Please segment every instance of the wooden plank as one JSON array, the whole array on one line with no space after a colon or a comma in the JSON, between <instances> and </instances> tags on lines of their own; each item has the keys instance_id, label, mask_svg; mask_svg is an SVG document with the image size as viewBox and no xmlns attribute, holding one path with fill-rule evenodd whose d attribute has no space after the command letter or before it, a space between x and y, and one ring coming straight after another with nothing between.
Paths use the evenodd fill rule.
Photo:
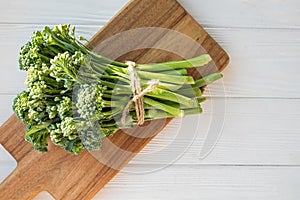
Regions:
<instances>
[{"instance_id":1,"label":"wooden plank","mask_svg":"<svg viewBox=\"0 0 300 200\"><path fill-rule=\"evenodd\" d=\"M169 199L176 200L187 199L192 200L205 199L218 200L223 199L238 200L242 199L251 200L255 199L260 200L280 200L284 199L293 200L299 200L300 194L298 191L300 174L300 167L289 168L281 167L242 167L204 166L170 166L162 170L151 173L140 174L126 173L122 173L111 181L104 190L97 194L94 199L104 200L109 199L119 200L128 199L135 200L144 199L148 200L157 199ZM133 169L139 169L135 165Z\"/></svg>"},{"instance_id":2,"label":"wooden plank","mask_svg":"<svg viewBox=\"0 0 300 200\"><path fill-rule=\"evenodd\" d=\"M14 115L0 128L0 142L3 146L18 162L18 167L0 186L0 199L21 199L19 198L31 199L43 190L48 190L55 199L91 199L111 178L115 176L124 165L148 143L157 134L158 134L171 119L148 122L143 126L132 129L130 135L123 131L119 131L112 136L105 140L102 150L92 155L86 151L78 156L69 155L62 149L49 143L49 152L45 154L37 152L23 139L23 134L17 134L25 132L25 127ZM96 46L104 40L117 33L136 28L157 26L158 27L176 30L185 34L202 45L211 56L219 69L215 69L208 65L206 72L211 73L225 68L229 61L228 56L224 51L190 15L174 0L158 0L154 2L151 0L133 0L106 26L93 37L89 42L89 46ZM165 52L158 54L159 50L151 50L136 51L128 54L132 61L137 61L141 62L146 61L159 62L169 60L180 59L177 55ZM109 52L116 46L122 47L128 44L129 40L123 41L114 40L108 45L97 49L105 52ZM146 35L145 40L154 39L153 44L165 43L161 38L166 36L169 33L165 32L161 37L153 37L153 34ZM198 55L203 49L197 45L198 47L192 50L188 56L192 57ZM112 166L105 163L100 163L95 156L104 157L109 161L116 165ZM144 137L133 137L143 132ZM181 45L186 45L186 41L182 40ZM61 184L65 187L56 187ZM115 146L110 145L112 142ZM125 154L124 151L129 153Z\"/></svg>"},{"instance_id":3,"label":"wooden plank","mask_svg":"<svg viewBox=\"0 0 300 200\"><path fill-rule=\"evenodd\" d=\"M175 163L177 165L217 165L221 164L232 165L287 165L291 166L300 165L300 148L299 144L300 140L300 125L298 121L300 117L300 99L239 99L231 98L229 99L209 99L203 105L204 113L199 116L192 116L183 121L176 119L169 125L146 146L130 163L132 165L149 165L160 164L165 165L180 157ZM219 141L209 156L204 159L200 159L200 152L203 147L203 143L210 126L211 122L216 125L216 117L224 115L224 127ZM0 106L1 116L4 120L11 115L12 111L5 106L11 103L12 96L1 96L1 104ZM185 134L185 130L191 123L195 124L199 123L195 137L190 138L188 137L174 140L179 133ZM221 103L226 100L226 110L218 109L212 105ZM10 159L4 159L3 163L8 162ZM0 158L4 157L0 152ZM175 148L172 144L176 144Z\"/></svg>"},{"instance_id":4,"label":"wooden plank","mask_svg":"<svg viewBox=\"0 0 300 200\"><path fill-rule=\"evenodd\" d=\"M226 92L226 97L261 97L284 98L300 98L300 83L298 80L300 58L298 54L300 51L300 37L299 39L300 30L275 30L269 29L265 30L231 29L206 29L231 55L231 67L224 72L224 79L210 86L211 95L220 97L224 96L224 87ZM43 25L38 26L34 25L0 25L0 43L1 41L0 52L1 55L6 55L2 62L1 68L5 69L0 75L0 93L11 93L15 94L25 87L24 85L25 73L21 73L18 69L18 64L17 62L19 49L28 39L32 31L37 29L41 29ZM89 38L97 31L98 26L78 26L78 34L83 35ZM14 80L10 77L16 77ZM22 32L22 34L17 33Z\"/></svg>"},{"instance_id":5,"label":"wooden plank","mask_svg":"<svg viewBox=\"0 0 300 200\"><path fill-rule=\"evenodd\" d=\"M243 199L250 200L254 199L263 200L280 200L285 199L294 200L298 200L300 196L297 191L299 183L300 171L300 167L272 167L264 166L260 167L242 166L170 166L162 170L151 173L138 174L128 173L121 173L117 176L101 191L92 199L97 200L119 200L130 199L135 200L144 199L148 200L157 199L170 199L175 200L188 199L192 200L203 199L213 199L211 200L226 199L236 200ZM43 191L35 200L55 199ZM143 171L142 166L129 166L124 169L132 172L134 170Z\"/></svg>"},{"instance_id":6,"label":"wooden plank","mask_svg":"<svg viewBox=\"0 0 300 200\"><path fill-rule=\"evenodd\" d=\"M0 119L0 125L1 125L13 114L12 107L13 99L16 97L13 95L0 95L0 100L1 98L0 105L0 114L1 112Z\"/></svg>"},{"instance_id":7,"label":"wooden plank","mask_svg":"<svg viewBox=\"0 0 300 200\"><path fill-rule=\"evenodd\" d=\"M298 122L300 118L300 99L285 99L237 99L219 99L215 100L209 99L209 101L203 104L204 113L200 117L194 116L188 117L181 123L177 120L169 126L150 143L144 150L131 161L132 165L137 164L142 166L146 166L154 164L161 168L172 162L176 165L287 165L291 166L300 165L300 148L299 144L300 140L300 125ZM204 158L200 156L207 134L214 134L214 130L211 126L215 127L222 123L221 116L224 116L224 125L219 140L213 150L208 156ZM193 138L192 132L190 126L199 123L197 131L197 135ZM226 101L226 110L218 109L215 108L217 104L222 105L223 101ZM186 138L179 137L182 133ZM148 169L156 169L150 167Z\"/></svg>"},{"instance_id":8,"label":"wooden plank","mask_svg":"<svg viewBox=\"0 0 300 200\"><path fill-rule=\"evenodd\" d=\"M299 193L295 192L299 184L300 172L299 167L262 167L238 166L234 167L218 166L171 166L162 170L151 173L143 174L121 173L117 176L100 192L93 198L94 200L127 199L174 199L174 200L186 198L195 200L200 198L207 199L214 199L229 198L233 200L244 198L242 199L280 200L284 199L295 200L299 199ZM53 199L44 193L36 199ZM129 166L133 170L126 169L130 171L141 168L141 166ZM156 192L152 193L154 189Z\"/></svg>"},{"instance_id":9,"label":"wooden plank","mask_svg":"<svg viewBox=\"0 0 300 200\"><path fill-rule=\"evenodd\" d=\"M237 0L229 0L225 1L213 0L208 1L202 0L179 0L195 19L206 27L249 27L288 28L299 28L300 24L299 20L300 14L300 2L297 0L277 0L267 1L253 0L249 1ZM44 2L36 0L20 0L18 1L0 1L0 8L3 8L0 13L0 23L27 24L55 24L59 23L86 24L103 25L124 5L129 1L127 0L119 0L112 3L108 0L97 1L97 0L82 1L78 0L71 1L67 0L57 1L46 1Z\"/></svg>"},{"instance_id":10,"label":"wooden plank","mask_svg":"<svg viewBox=\"0 0 300 200\"><path fill-rule=\"evenodd\" d=\"M300 10L295 8L300 8L300 2L296 0L269 0L265 1L253 0L231 0L223 1L213 0L209 1L201 0L179 0L180 3L194 16L197 21L207 28L220 27L226 27L260 28L287 28L291 29L300 27L300 23L298 19L300 16Z\"/></svg>"}]
</instances>

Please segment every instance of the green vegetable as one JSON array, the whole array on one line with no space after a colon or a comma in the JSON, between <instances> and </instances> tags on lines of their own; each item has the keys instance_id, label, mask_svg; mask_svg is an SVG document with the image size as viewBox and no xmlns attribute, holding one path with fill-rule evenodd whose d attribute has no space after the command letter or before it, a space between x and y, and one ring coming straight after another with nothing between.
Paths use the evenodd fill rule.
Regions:
<instances>
[{"instance_id":1,"label":"green vegetable","mask_svg":"<svg viewBox=\"0 0 300 200\"><path fill-rule=\"evenodd\" d=\"M41 31L35 31L29 42L21 48L19 61L20 69L28 72L26 83L28 90L18 95L14 101L13 108L18 118L28 125L25 139L33 145L36 150L43 152L47 152L48 138L55 144L60 146L70 153L79 154L85 149L90 151L99 150L104 139L121 128L130 128L137 124L137 118L134 104L129 107L129 112L123 125L121 121L124 109L133 96L130 76L127 64L111 60L88 49L75 36L75 28L71 29L70 25L59 25L51 29L47 26ZM136 70L141 82L142 91L149 86L152 80L159 80L159 86L143 97L145 112L145 121L170 117L182 117L193 114L198 114L202 112L200 104L206 99L201 97L204 86L222 77L219 73L209 75L198 80L194 80L192 76L187 76L187 69L207 65L211 60L210 56L206 54L189 60L149 64L136 64Z\"/></svg>"}]
</instances>

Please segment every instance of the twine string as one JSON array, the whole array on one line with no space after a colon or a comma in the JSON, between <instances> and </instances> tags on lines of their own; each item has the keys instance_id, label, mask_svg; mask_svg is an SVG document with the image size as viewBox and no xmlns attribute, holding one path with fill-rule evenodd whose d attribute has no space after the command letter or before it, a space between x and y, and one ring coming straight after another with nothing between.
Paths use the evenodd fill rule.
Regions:
<instances>
[{"instance_id":1,"label":"twine string","mask_svg":"<svg viewBox=\"0 0 300 200\"><path fill-rule=\"evenodd\" d=\"M124 126L126 122L127 113L128 115L130 107L134 102L135 104L135 108L137 120L137 125L143 125L145 121L145 115L144 102L143 100L145 95L150 92L157 88L159 84L159 80L152 80L149 82L149 86L143 90L142 90L141 86L141 82L136 69L136 63L131 61L127 61L126 64L128 65L128 69L130 77L132 93L133 93L133 98L128 102L123 111L121 121L121 122Z\"/></svg>"}]
</instances>

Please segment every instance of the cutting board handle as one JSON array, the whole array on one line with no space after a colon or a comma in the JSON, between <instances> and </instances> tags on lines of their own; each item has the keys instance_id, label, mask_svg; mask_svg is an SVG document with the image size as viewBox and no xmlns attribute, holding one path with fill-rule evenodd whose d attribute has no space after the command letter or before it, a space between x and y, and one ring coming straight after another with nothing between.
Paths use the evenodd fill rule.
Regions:
<instances>
[{"instance_id":1,"label":"cutting board handle","mask_svg":"<svg viewBox=\"0 0 300 200\"><path fill-rule=\"evenodd\" d=\"M37 176L32 176L32 172L27 170L26 168L19 164L12 174L11 174L1 183L0 187L1 195L0 199L7 200L19 200L21 196L23 200L24 199L32 199L42 191L43 191L41 185L40 185L38 180L36 180Z\"/></svg>"},{"instance_id":2,"label":"cutting board handle","mask_svg":"<svg viewBox=\"0 0 300 200\"><path fill-rule=\"evenodd\" d=\"M27 151L24 151L24 148L29 151L31 149L32 149L28 143L24 140L24 134L26 127L15 115L12 115L0 128L0 144L18 161L19 161L26 155Z\"/></svg>"}]
</instances>

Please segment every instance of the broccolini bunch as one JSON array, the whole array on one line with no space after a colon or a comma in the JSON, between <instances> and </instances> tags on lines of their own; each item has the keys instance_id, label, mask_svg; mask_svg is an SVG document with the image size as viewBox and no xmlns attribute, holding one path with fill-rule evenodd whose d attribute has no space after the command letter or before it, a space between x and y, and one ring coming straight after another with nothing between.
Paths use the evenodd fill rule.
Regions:
<instances>
[{"instance_id":1,"label":"broccolini bunch","mask_svg":"<svg viewBox=\"0 0 300 200\"><path fill-rule=\"evenodd\" d=\"M25 139L32 144L35 149L42 152L46 152L49 138L55 144L60 146L70 153L79 154L85 149L90 151L99 150L104 139L121 128L130 128L137 124L137 118L134 105L130 106L125 125L120 122L124 109L132 97L131 79L127 64L111 60L92 51L82 44L80 40L75 37L75 28L71 29L70 25L58 25L51 29L47 26L41 31L35 31L29 42L21 48L19 61L20 69L28 72L26 83L28 90L19 94L14 101L13 108L18 118L27 124ZM194 81L193 77L187 75L187 69L208 64L211 60L209 55L205 54L189 60L154 64L140 64L136 66L137 73L141 80L141 88L146 89L153 79L159 80L159 86L144 96L145 121L171 117L182 117L192 114L197 114L202 112L200 104L205 99L201 96L203 92L202 87L222 77L218 72Z\"/></svg>"}]
</instances>

